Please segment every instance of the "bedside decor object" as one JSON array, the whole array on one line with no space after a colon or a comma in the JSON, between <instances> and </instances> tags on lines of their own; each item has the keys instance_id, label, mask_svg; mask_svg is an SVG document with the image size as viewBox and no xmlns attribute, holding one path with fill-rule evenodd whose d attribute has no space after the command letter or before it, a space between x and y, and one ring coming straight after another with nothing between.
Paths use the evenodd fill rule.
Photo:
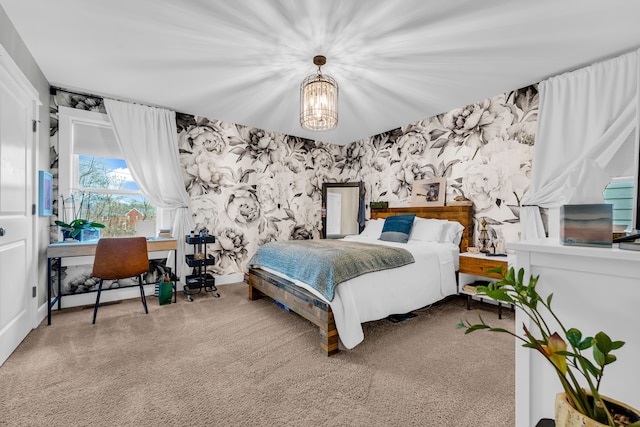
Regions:
<instances>
[{"instance_id":1,"label":"bedside decor object","mask_svg":"<svg viewBox=\"0 0 640 427\"><path fill-rule=\"evenodd\" d=\"M439 179L421 180L414 181L412 188L411 203L411 207L434 206L445 206L446 182L446 178L437 178Z\"/></svg>"},{"instance_id":2,"label":"bedside decor object","mask_svg":"<svg viewBox=\"0 0 640 427\"><path fill-rule=\"evenodd\" d=\"M465 197L463 196L456 196L453 200L447 201L446 204L448 206L472 206L473 202Z\"/></svg>"},{"instance_id":3,"label":"bedside decor object","mask_svg":"<svg viewBox=\"0 0 640 427\"><path fill-rule=\"evenodd\" d=\"M465 330L465 334L480 330L506 333L521 341L524 346L537 351L552 364L565 392L558 394L556 402L556 426L607 426L616 427L621 425L640 426L640 413L634 409L601 395L599 390L606 366L616 361L616 356L612 353L624 345L624 341L614 341L604 332L599 332L592 337L584 337L581 331L575 328L566 328L551 307L553 293L546 297L539 295L535 288L539 277L530 276L528 284L524 284L524 269L520 269L517 275L512 267L504 276L502 267L486 271L503 276L501 280L484 287L477 287L475 295L484 295L499 301L515 305L536 326L535 330L530 330L523 324L524 333L520 335L501 328L493 328L480 317L480 323L476 324L461 320L456 328ZM568 406L579 414L567 414ZM560 333L551 330L552 325L557 325ZM592 360L588 357L587 350L592 350Z\"/></svg>"},{"instance_id":4,"label":"bedside decor object","mask_svg":"<svg viewBox=\"0 0 640 427\"><path fill-rule=\"evenodd\" d=\"M612 204L585 204L583 205L562 205L560 211L560 240L562 244L567 245L604 247L612 247Z\"/></svg>"},{"instance_id":5,"label":"bedside decor object","mask_svg":"<svg viewBox=\"0 0 640 427\"><path fill-rule=\"evenodd\" d=\"M40 170L38 175L39 181L38 208L38 212L39 216L51 216L52 214L53 193L52 174L42 170Z\"/></svg>"},{"instance_id":6,"label":"bedside decor object","mask_svg":"<svg viewBox=\"0 0 640 427\"><path fill-rule=\"evenodd\" d=\"M468 253L477 254L480 252L479 248L474 246L471 246L467 248Z\"/></svg>"},{"instance_id":7,"label":"bedside decor object","mask_svg":"<svg viewBox=\"0 0 640 427\"><path fill-rule=\"evenodd\" d=\"M489 243L490 241L486 227L487 223L486 218L483 217L481 222L481 226L482 226L478 240L479 244L480 242L480 247L479 251L483 253L489 253Z\"/></svg>"},{"instance_id":8,"label":"bedside decor object","mask_svg":"<svg viewBox=\"0 0 640 427\"><path fill-rule=\"evenodd\" d=\"M386 201L372 201L369 203L369 207L372 209L387 209L388 207L388 202Z\"/></svg>"},{"instance_id":9,"label":"bedside decor object","mask_svg":"<svg viewBox=\"0 0 640 427\"><path fill-rule=\"evenodd\" d=\"M300 123L303 128L315 131L328 131L336 128L338 121L338 84L332 77L321 72L321 66L326 65L326 57L321 55L313 57L313 62L318 68L317 73L309 76L304 79L300 87Z\"/></svg>"}]
</instances>

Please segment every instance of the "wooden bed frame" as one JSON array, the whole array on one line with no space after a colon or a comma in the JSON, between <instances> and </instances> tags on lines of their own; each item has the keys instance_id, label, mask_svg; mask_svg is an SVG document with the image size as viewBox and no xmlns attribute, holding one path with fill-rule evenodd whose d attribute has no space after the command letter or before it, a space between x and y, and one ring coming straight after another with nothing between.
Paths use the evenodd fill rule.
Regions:
<instances>
[{"instance_id":1,"label":"wooden bed frame","mask_svg":"<svg viewBox=\"0 0 640 427\"><path fill-rule=\"evenodd\" d=\"M258 268L250 268L248 278L248 295L250 300L255 300L265 296L281 303L291 310L319 327L320 335L320 347L323 353L329 356L339 352L338 346L339 338L332 311L329 304L319 299L314 295L289 281ZM389 216L415 213L417 216L427 218L446 219L459 222L465 227L460 246L462 251L471 246L473 230L472 216L473 206L445 206L443 207L411 207L376 209L371 209L371 219L384 218Z\"/></svg>"}]
</instances>

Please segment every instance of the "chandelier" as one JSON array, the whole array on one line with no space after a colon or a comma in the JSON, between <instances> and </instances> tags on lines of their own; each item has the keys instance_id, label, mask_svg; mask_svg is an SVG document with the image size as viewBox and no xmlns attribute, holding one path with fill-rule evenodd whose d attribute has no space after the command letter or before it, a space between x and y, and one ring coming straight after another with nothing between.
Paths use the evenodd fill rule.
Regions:
<instances>
[{"instance_id":1,"label":"chandelier","mask_svg":"<svg viewBox=\"0 0 640 427\"><path fill-rule=\"evenodd\" d=\"M334 129L337 125L338 121L338 86L336 81L330 76L321 74L321 66L326 64L326 58L323 56L315 56L313 59L314 64L318 67L317 73L309 76L304 79L300 87L300 123L303 128L316 131L326 131Z\"/></svg>"}]
</instances>

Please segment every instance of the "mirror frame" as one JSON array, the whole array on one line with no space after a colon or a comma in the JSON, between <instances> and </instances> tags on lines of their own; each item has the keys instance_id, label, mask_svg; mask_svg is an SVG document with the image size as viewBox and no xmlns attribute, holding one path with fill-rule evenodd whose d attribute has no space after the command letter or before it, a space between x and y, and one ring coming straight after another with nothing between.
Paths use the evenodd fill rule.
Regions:
<instances>
[{"instance_id":1,"label":"mirror frame","mask_svg":"<svg viewBox=\"0 0 640 427\"><path fill-rule=\"evenodd\" d=\"M363 182L359 181L357 182L344 182L340 183L336 182L324 183L322 185L322 208L321 212L322 226L322 234L321 232L322 239L326 239L326 219L327 191L328 188L336 188L355 187L359 188L358 198L359 202L358 214L358 218L364 216L364 211L365 207L364 205L365 191ZM364 224L359 224L358 231L360 234L364 228Z\"/></svg>"}]
</instances>

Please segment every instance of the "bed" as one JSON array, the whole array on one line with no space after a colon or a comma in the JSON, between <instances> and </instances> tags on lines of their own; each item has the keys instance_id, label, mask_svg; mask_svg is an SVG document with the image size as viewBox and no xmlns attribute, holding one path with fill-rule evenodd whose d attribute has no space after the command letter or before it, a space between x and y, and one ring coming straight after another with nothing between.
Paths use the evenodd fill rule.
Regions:
<instances>
[{"instance_id":1,"label":"bed","mask_svg":"<svg viewBox=\"0 0 640 427\"><path fill-rule=\"evenodd\" d=\"M307 284L263 265L259 262L250 263L248 278L248 297L253 300L268 296L279 304L307 319L319 327L320 335L320 349L328 356L339 352L339 340L348 349L352 348L364 339L361 323L382 319L389 315L406 313L441 300L457 292L455 272L458 268L458 254L470 245L472 234L472 206L446 206L442 207L417 207L371 209L371 220L361 235L344 237L349 241L405 248L413 255L415 262L395 268L372 272L348 280L335 287L335 297L331 300ZM459 242L432 243L410 240L406 243L383 242L377 241L379 231L375 229L388 216L415 214L417 218L429 218L460 223L464 228L458 235ZM387 285L393 282L393 288Z\"/></svg>"}]
</instances>

